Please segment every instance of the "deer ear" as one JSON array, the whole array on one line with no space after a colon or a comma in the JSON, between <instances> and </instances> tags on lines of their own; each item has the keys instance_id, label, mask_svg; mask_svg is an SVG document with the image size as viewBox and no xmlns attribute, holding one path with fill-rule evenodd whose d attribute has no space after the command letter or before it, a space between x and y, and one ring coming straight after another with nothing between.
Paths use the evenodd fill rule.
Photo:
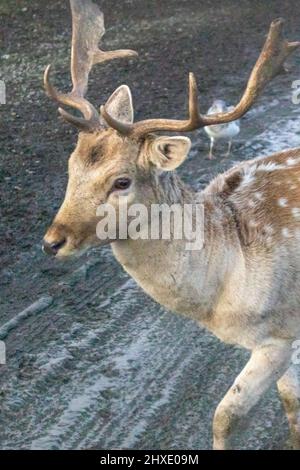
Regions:
<instances>
[{"instance_id":1,"label":"deer ear","mask_svg":"<svg viewBox=\"0 0 300 470\"><path fill-rule=\"evenodd\" d=\"M191 147L191 142L189 138L177 136L173 137L162 136L157 138L151 143L150 152L150 158L153 164L154 164L159 168L166 171L170 171L175 169L183 163L186 158Z\"/></svg>"},{"instance_id":2,"label":"deer ear","mask_svg":"<svg viewBox=\"0 0 300 470\"><path fill-rule=\"evenodd\" d=\"M128 86L122 85L114 91L114 92L110 97L106 103L105 107L108 113L114 118L123 122L128 123L133 123L134 117L134 113L132 101L132 97L131 92Z\"/></svg>"}]
</instances>

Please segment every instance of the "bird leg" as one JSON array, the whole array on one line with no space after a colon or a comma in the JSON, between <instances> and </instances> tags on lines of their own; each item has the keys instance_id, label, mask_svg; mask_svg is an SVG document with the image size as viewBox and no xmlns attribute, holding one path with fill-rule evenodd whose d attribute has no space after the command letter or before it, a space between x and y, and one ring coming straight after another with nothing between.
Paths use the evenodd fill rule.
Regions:
<instances>
[{"instance_id":1,"label":"bird leg","mask_svg":"<svg viewBox=\"0 0 300 470\"><path fill-rule=\"evenodd\" d=\"M231 139L228 143L228 149L226 153L224 154L224 158L228 158L230 156L232 148L232 141Z\"/></svg>"},{"instance_id":2,"label":"bird leg","mask_svg":"<svg viewBox=\"0 0 300 470\"><path fill-rule=\"evenodd\" d=\"M210 160L216 159L215 158L213 154L213 151L215 140L216 139L212 138L210 140L210 149L208 157L209 161Z\"/></svg>"}]
</instances>

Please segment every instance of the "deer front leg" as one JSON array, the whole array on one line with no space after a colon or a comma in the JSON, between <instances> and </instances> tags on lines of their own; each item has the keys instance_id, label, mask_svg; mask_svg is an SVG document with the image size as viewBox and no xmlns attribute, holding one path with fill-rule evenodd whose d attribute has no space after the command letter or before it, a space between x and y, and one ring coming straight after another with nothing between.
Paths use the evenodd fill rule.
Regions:
<instances>
[{"instance_id":1,"label":"deer front leg","mask_svg":"<svg viewBox=\"0 0 300 470\"><path fill-rule=\"evenodd\" d=\"M247 415L251 408L256 404L272 383L276 382L288 368L292 350L290 344L284 341L273 341L259 347L253 351L250 360L236 379L234 383L218 406L215 413L213 425L214 445L214 450L224 450L230 448L230 439L235 427L241 418Z\"/></svg>"},{"instance_id":2,"label":"deer front leg","mask_svg":"<svg viewBox=\"0 0 300 470\"><path fill-rule=\"evenodd\" d=\"M285 409L289 424L291 433L291 443L293 448L300 451L300 366L292 365L288 370L278 382L277 384L280 395Z\"/></svg>"}]
</instances>

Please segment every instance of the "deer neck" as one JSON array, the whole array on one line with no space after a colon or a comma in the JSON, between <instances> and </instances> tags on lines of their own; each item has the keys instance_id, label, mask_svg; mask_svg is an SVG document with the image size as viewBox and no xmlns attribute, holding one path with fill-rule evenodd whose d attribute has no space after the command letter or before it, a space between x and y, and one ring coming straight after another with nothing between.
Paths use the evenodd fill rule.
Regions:
<instances>
[{"instance_id":1,"label":"deer neck","mask_svg":"<svg viewBox=\"0 0 300 470\"><path fill-rule=\"evenodd\" d=\"M174 174L169 174L161 180L159 185L155 187L156 203L161 204L186 204L198 202L204 206L204 218L203 222L204 238L204 244L201 250L186 250L187 240L153 240L149 239L145 240L123 240L112 243L112 248L116 258L124 268L149 295L165 307L177 312L193 317L200 321L208 318L218 302L218 298L223 294L224 281L231 271L235 258L239 256L239 245L235 249L234 221L229 210L223 207L221 203L203 192L195 192L190 189Z\"/></svg>"}]
</instances>

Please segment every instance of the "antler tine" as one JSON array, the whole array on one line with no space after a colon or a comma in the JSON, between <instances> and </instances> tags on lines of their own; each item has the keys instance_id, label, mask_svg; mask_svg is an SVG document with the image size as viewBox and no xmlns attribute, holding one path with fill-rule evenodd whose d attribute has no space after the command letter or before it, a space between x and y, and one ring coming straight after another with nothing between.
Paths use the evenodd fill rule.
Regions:
<instances>
[{"instance_id":1,"label":"antler tine","mask_svg":"<svg viewBox=\"0 0 300 470\"><path fill-rule=\"evenodd\" d=\"M60 104L64 105L69 106L78 110L83 114L84 118L75 117L61 108L58 109L60 113L64 119L82 130L92 129L99 126L99 115L97 111L92 104L83 97L78 96L73 92L65 94L60 92L51 84L50 79L51 65L48 65L45 71L44 78L44 82L46 91L49 97Z\"/></svg>"},{"instance_id":2,"label":"antler tine","mask_svg":"<svg viewBox=\"0 0 300 470\"><path fill-rule=\"evenodd\" d=\"M89 0L70 0L72 15L72 41L71 64L71 73L73 88L69 94L61 93L50 83L50 77L51 65L46 68L44 76L44 81L47 94L60 104L75 108L83 114L84 118L78 118L59 108L60 113L64 119L82 130L94 130L100 127L100 119L99 114L95 107L85 98L88 88L88 78L93 66L99 63L118 58L127 57L133 57L137 56L137 52L130 50L104 51L99 49L98 45L105 32L103 15L98 6L93 3Z\"/></svg>"},{"instance_id":3,"label":"antler tine","mask_svg":"<svg viewBox=\"0 0 300 470\"><path fill-rule=\"evenodd\" d=\"M201 116L199 112L198 99L198 93L196 81L194 74L190 72L189 77L189 119L183 121L179 120L153 119L138 122L134 124L130 124L119 121L108 113L105 106L101 106L100 111L103 118L109 126L115 129L122 134L127 136L140 137L149 133L161 130L166 131L182 132L196 129L201 119Z\"/></svg>"},{"instance_id":4,"label":"antler tine","mask_svg":"<svg viewBox=\"0 0 300 470\"><path fill-rule=\"evenodd\" d=\"M130 126L125 126L111 117L106 110L102 107L101 113L106 122L112 127L125 134L136 138L140 138L149 133L157 131L185 132L190 131L210 125L226 123L241 118L250 108L268 82L281 72L284 67L284 63L289 55L299 48L300 42L289 42L284 39L283 34L283 26L284 22L281 18L272 22L265 44L249 78L247 86L241 99L233 110L225 113L221 113L213 115L204 115L200 114L198 104L198 95L196 81L194 75L190 73L189 80L189 120L153 119L138 122Z\"/></svg>"},{"instance_id":5,"label":"antler tine","mask_svg":"<svg viewBox=\"0 0 300 470\"><path fill-rule=\"evenodd\" d=\"M201 115L199 110L198 89L195 75L191 72L189 75L189 115L190 119L189 120L191 129L192 128L196 128L199 126L201 119Z\"/></svg>"}]
</instances>

